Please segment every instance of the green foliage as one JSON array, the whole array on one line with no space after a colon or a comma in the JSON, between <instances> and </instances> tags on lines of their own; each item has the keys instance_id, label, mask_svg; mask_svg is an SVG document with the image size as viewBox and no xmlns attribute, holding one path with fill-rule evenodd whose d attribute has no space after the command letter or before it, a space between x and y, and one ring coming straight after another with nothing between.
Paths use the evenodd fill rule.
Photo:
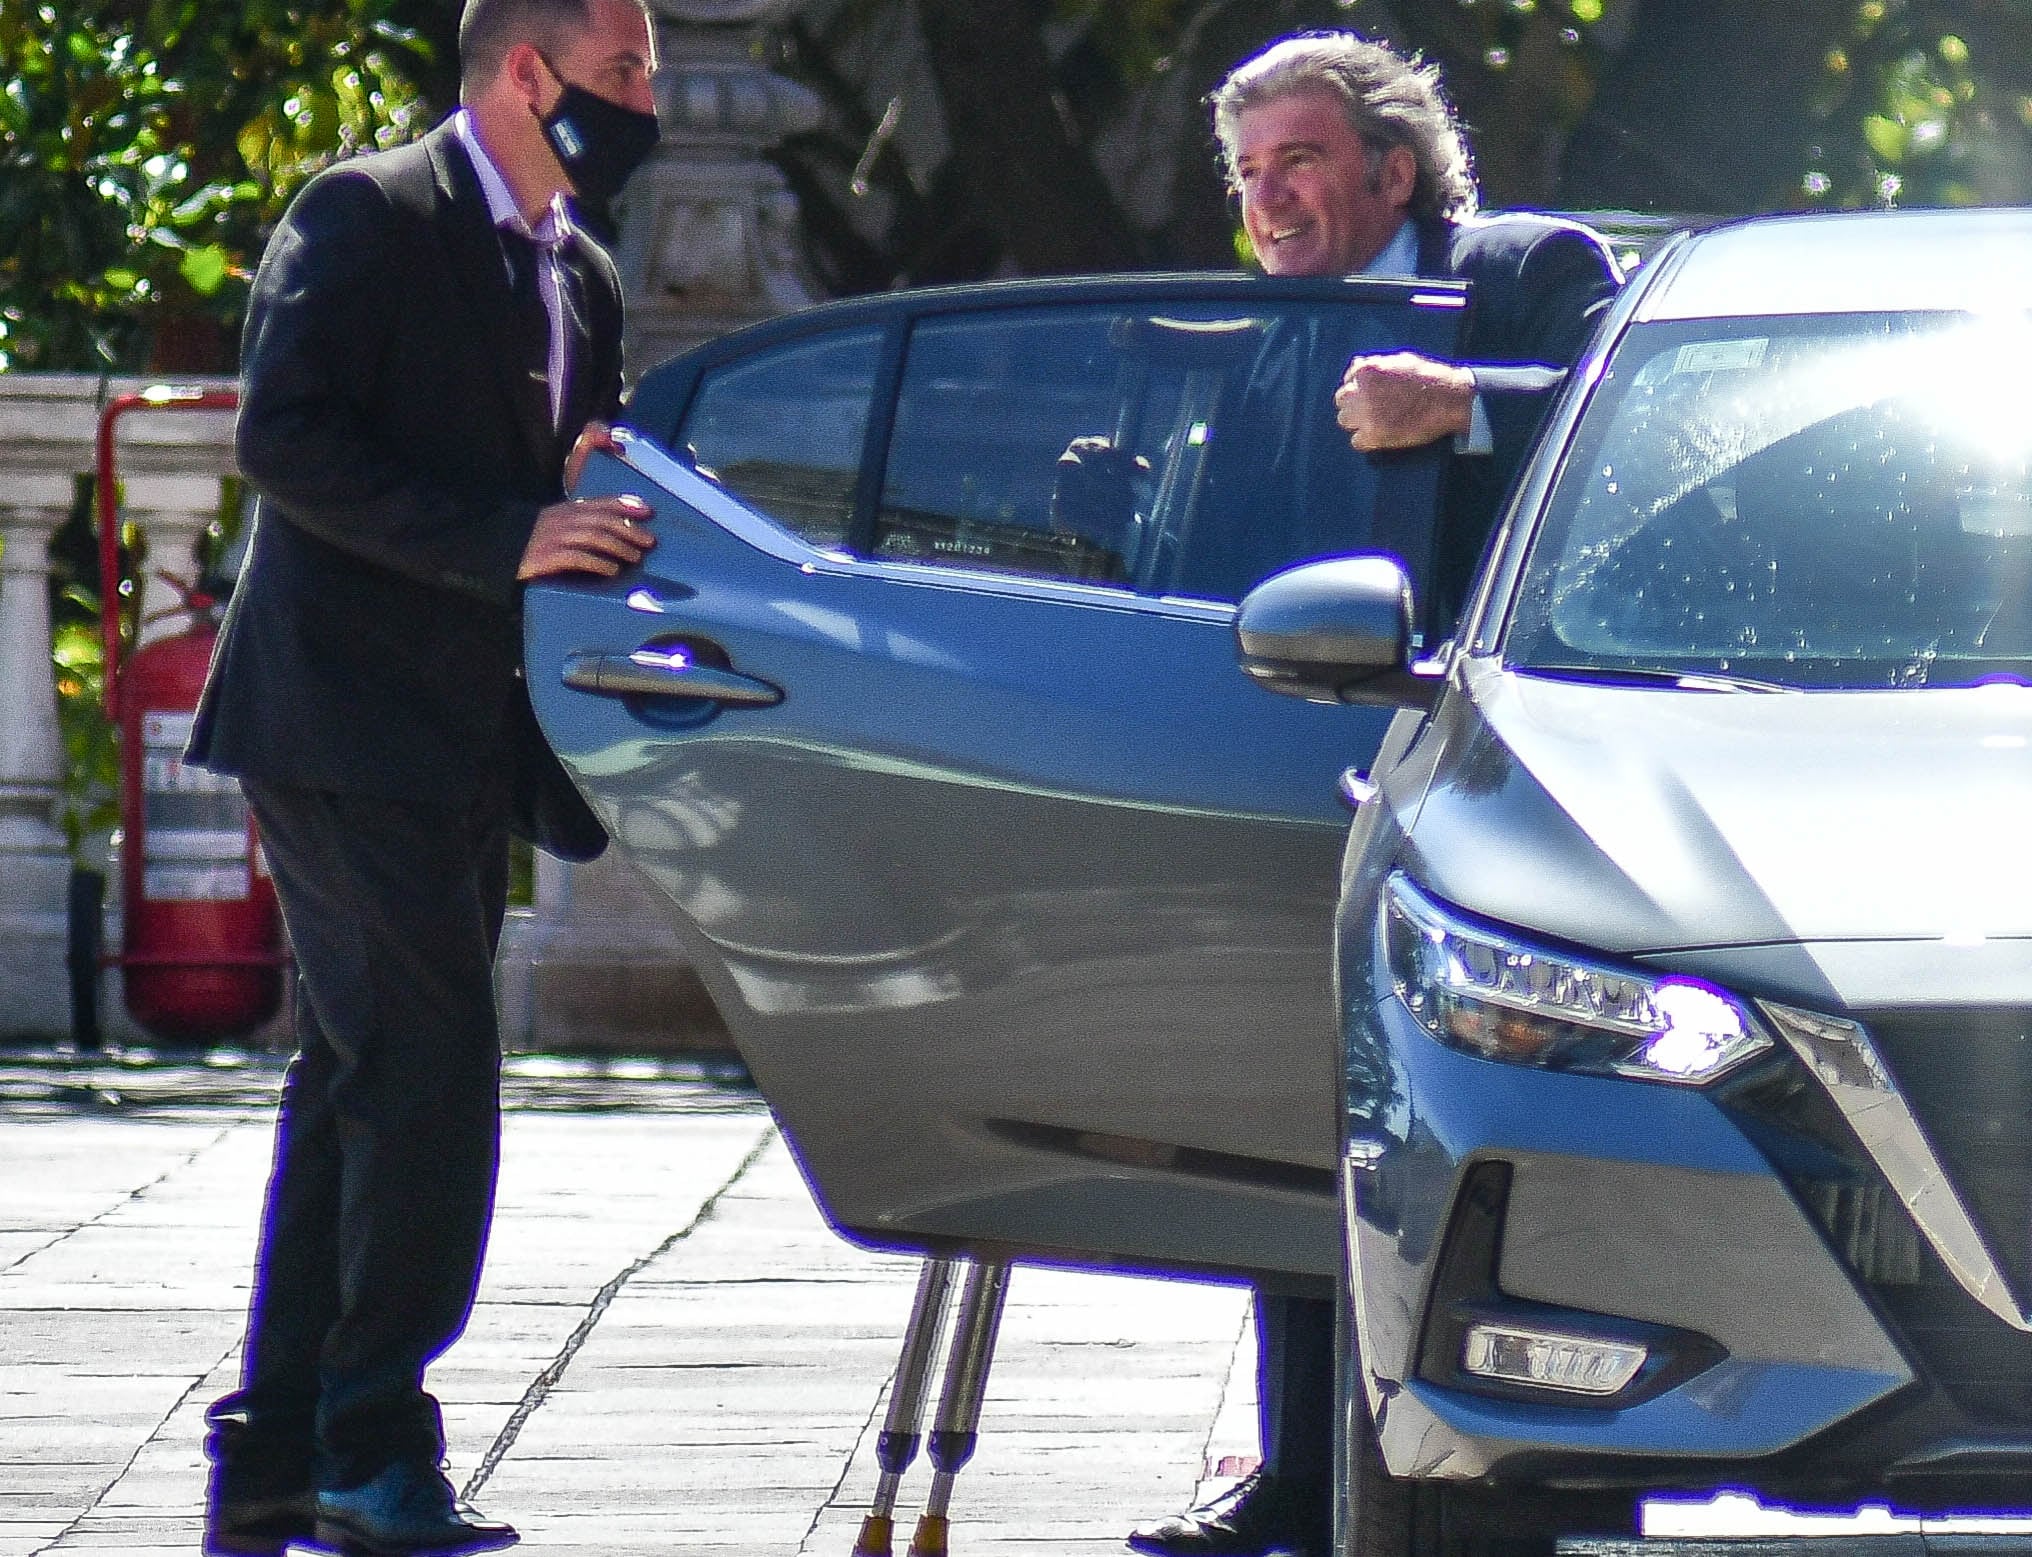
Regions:
<instances>
[{"instance_id":1,"label":"green foliage","mask_svg":"<svg viewBox=\"0 0 2032 1557\"><path fill-rule=\"evenodd\" d=\"M2024 201L2032 191L2032 0L1861 0L1845 36L1830 41L1822 79L1814 87L1814 107L1826 130L1801 181L1804 203L1835 208L1876 204L1965 205Z\"/></svg>"},{"instance_id":2,"label":"green foliage","mask_svg":"<svg viewBox=\"0 0 2032 1557\"><path fill-rule=\"evenodd\" d=\"M1194 25L1198 7L1180 0L1054 0L1053 15L1058 24L1077 30L1088 45L1109 61L1125 82L1132 84L1172 69L1187 29Z\"/></svg>"},{"instance_id":3,"label":"green foliage","mask_svg":"<svg viewBox=\"0 0 2032 1557\"><path fill-rule=\"evenodd\" d=\"M105 718L103 652L99 634L99 577L91 511L92 480L81 477L75 487L70 518L55 532L50 551L53 674L66 763L59 818L72 853L87 864L83 847L92 834L102 834L114 822L118 803L117 746L113 729Z\"/></svg>"},{"instance_id":4,"label":"green foliage","mask_svg":"<svg viewBox=\"0 0 2032 1557\"><path fill-rule=\"evenodd\" d=\"M0 233L0 369L231 369L231 341L263 235L299 183L336 154L405 139L422 126L433 95L445 102L452 0L248 0L237 6L190 0L0 0Z\"/></svg>"},{"instance_id":5,"label":"green foliage","mask_svg":"<svg viewBox=\"0 0 2032 1557\"><path fill-rule=\"evenodd\" d=\"M112 724L103 716L104 662L102 643L92 622L75 618L56 628L53 644L60 727L66 755L65 783L61 799L61 820L71 852L78 856L86 839L115 825L119 803L117 742Z\"/></svg>"}]
</instances>

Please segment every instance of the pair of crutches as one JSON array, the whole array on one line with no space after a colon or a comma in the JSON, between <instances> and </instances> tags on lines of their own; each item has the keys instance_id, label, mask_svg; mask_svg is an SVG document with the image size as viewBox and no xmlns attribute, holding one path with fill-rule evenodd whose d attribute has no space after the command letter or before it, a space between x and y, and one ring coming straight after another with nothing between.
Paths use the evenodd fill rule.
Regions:
<instances>
[{"instance_id":1,"label":"pair of crutches","mask_svg":"<svg viewBox=\"0 0 2032 1557\"><path fill-rule=\"evenodd\" d=\"M932 1363L957 1278L965 1275L952 1319L939 1404L927 1447L935 1475L908 1549L908 1557L947 1557L950 1500L955 1478L974 1453L985 1390L1007 1292L1008 1264L930 1257L923 1264L875 1455L882 1474L853 1550L853 1557L891 1557L895 1508L904 1476L920 1447Z\"/></svg>"}]
</instances>

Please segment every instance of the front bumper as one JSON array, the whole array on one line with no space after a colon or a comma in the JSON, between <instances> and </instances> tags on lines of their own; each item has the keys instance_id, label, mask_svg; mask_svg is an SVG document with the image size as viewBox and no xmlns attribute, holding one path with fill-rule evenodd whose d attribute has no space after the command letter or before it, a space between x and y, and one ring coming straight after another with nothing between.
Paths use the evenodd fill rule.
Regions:
<instances>
[{"instance_id":1,"label":"front bumper","mask_svg":"<svg viewBox=\"0 0 2032 1557\"><path fill-rule=\"evenodd\" d=\"M1395 1475L1470 1480L1697 1485L1730 1480L1728 1468L1784 1455L1914 1384L1914 1369L1769 1162L1716 1101L1700 1091L1527 1069L1467 1056L1431 1041L1391 996L1369 1006L1349 1078L1350 1148L1345 1173L1351 1292L1369 1402L1386 1462ZM1483 1163L1506 1163L1508 1188L1492 1279L1498 1295L1537 1314L1604 1316L1713 1342L1679 1382L1627 1403L1563 1398L1558 1392L1453 1387L1433 1380L1428 1335L1446 1322L1442 1255L1469 1170Z\"/></svg>"},{"instance_id":2,"label":"front bumper","mask_svg":"<svg viewBox=\"0 0 2032 1557\"><path fill-rule=\"evenodd\" d=\"M2025 1506L2032 1481L2032 1419L2016 1381L2032 1364L2032 1338L1995 1321L1942 1270L1891 1187L1878 1176L1795 1057L1778 1052L1708 1091L1536 1070L1470 1057L1432 1041L1388 995L1351 1013L1347 1071L1348 1145L1343 1170L1352 1308L1366 1394L1386 1463L1395 1475L1509 1485L1701 1490L1742 1485L1791 1503L1847 1506L1872 1497L1913 1512ZM1458 1310L1490 1307L1543 1327L1658 1337L1657 1362L1618 1396L1593 1400L1471 1378L1460 1367ZM1495 1178L1503 1185L1479 1291L1463 1273L1462 1231ZM1972 1387L1970 1356L1987 1358L1987 1387Z\"/></svg>"}]
</instances>

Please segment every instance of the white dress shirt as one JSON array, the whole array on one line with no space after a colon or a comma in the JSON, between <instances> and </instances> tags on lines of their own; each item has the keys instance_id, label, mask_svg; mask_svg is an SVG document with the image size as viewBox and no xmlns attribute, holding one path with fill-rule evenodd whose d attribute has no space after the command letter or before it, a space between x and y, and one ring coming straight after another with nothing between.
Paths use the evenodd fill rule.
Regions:
<instances>
[{"instance_id":1,"label":"white dress shirt","mask_svg":"<svg viewBox=\"0 0 2032 1557\"><path fill-rule=\"evenodd\" d=\"M470 112L461 107L452 118L452 128L467 152L477 174L493 225L529 239L539 256L538 291L546 311L549 327L546 372L553 428L560 422L569 367L562 262L558 250L570 232L558 196L533 228L523 217L501 172L478 137ZM509 264L504 249L504 267Z\"/></svg>"}]
</instances>

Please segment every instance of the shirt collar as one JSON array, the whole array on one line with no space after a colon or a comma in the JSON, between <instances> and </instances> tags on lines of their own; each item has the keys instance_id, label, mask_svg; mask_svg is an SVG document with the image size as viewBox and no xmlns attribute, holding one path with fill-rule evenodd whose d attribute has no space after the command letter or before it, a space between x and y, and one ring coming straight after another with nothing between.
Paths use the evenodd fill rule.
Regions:
<instances>
[{"instance_id":1,"label":"shirt collar","mask_svg":"<svg viewBox=\"0 0 2032 1557\"><path fill-rule=\"evenodd\" d=\"M1388 243L1362 270L1361 274L1368 276L1414 276L1418 270L1419 250L1418 235L1414 224L1407 218L1400 225Z\"/></svg>"},{"instance_id":2,"label":"shirt collar","mask_svg":"<svg viewBox=\"0 0 2032 1557\"><path fill-rule=\"evenodd\" d=\"M469 110L463 106L452 116L451 127L467 153L479 180L492 226L512 231L539 244L550 245L560 242L568 234L556 200L545 212L540 221L532 227L520 213L505 178L479 138Z\"/></svg>"}]
</instances>

